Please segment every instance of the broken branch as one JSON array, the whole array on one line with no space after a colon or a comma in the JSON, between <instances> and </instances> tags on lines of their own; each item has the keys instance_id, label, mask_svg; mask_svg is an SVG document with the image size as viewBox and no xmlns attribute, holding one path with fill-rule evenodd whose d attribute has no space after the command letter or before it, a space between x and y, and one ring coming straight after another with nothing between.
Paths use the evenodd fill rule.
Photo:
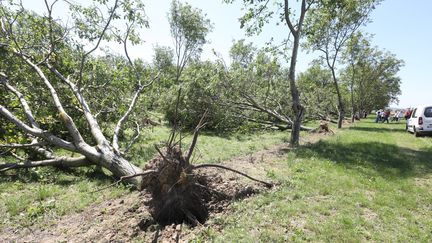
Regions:
<instances>
[{"instance_id":1,"label":"broken branch","mask_svg":"<svg viewBox=\"0 0 432 243\"><path fill-rule=\"evenodd\" d=\"M89 161L83 156L79 157L59 157L52 159L43 160L37 161L25 161L21 163L12 163L0 164L0 172L2 172L13 169L30 168L44 166L53 166L72 167L76 167L85 166L89 165Z\"/></svg>"},{"instance_id":2,"label":"broken branch","mask_svg":"<svg viewBox=\"0 0 432 243\"><path fill-rule=\"evenodd\" d=\"M45 142L41 142L26 144L19 144L15 143L7 144L0 144L0 148L24 148L35 147L48 145L48 143L44 141Z\"/></svg>"},{"instance_id":3,"label":"broken branch","mask_svg":"<svg viewBox=\"0 0 432 243\"><path fill-rule=\"evenodd\" d=\"M190 157L191 159L192 154L197 142L199 132L201 128L205 125L204 120L208 113L208 110L206 110L202 116L198 124L194 130L193 139L188 151L188 152L185 158L185 160L188 164L190 161Z\"/></svg>"}]
</instances>

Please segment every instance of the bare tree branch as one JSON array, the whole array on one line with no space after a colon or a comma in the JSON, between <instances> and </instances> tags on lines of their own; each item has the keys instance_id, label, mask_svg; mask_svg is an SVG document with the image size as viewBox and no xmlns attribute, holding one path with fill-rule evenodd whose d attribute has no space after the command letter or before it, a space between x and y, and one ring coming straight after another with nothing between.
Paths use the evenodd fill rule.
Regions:
<instances>
[{"instance_id":1,"label":"bare tree branch","mask_svg":"<svg viewBox=\"0 0 432 243\"><path fill-rule=\"evenodd\" d=\"M36 147L48 145L49 144L45 141L41 142L39 142L27 144L19 144L15 143L5 144L0 144L0 148L25 148Z\"/></svg>"},{"instance_id":2,"label":"bare tree branch","mask_svg":"<svg viewBox=\"0 0 432 243\"><path fill-rule=\"evenodd\" d=\"M28 120L33 127L39 127L39 126L36 121L29 106L27 101L25 99L23 94L19 92L16 88L9 84L9 81L7 76L2 72L0 72L0 84L2 84L14 94L19 100L26 116Z\"/></svg>"},{"instance_id":3,"label":"bare tree branch","mask_svg":"<svg viewBox=\"0 0 432 243\"><path fill-rule=\"evenodd\" d=\"M22 163L12 163L0 164L0 172L2 172L13 169L29 168L45 166L51 166L72 167L76 167L87 166L91 163L83 156L79 157L59 157L51 159L36 161L26 161Z\"/></svg>"},{"instance_id":4,"label":"bare tree branch","mask_svg":"<svg viewBox=\"0 0 432 243\"><path fill-rule=\"evenodd\" d=\"M25 158L22 157L18 155L12 151L8 152L15 158L19 160L20 161L25 161Z\"/></svg>"},{"instance_id":5,"label":"bare tree branch","mask_svg":"<svg viewBox=\"0 0 432 243\"><path fill-rule=\"evenodd\" d=\"M138 122L135 122L136 128L135 127L135 132L133 137L129 143L126 147L123 152L124 154L128 153L128 152L132 146L133 146L140 136L141 135L140 126Z\"/></svg>"},{"instance_id":6,"label":"bare tree branch","mask_svg":"<svg viewBox=\"0 0 432 243\"><path fill-rule=\"evenodd\" d=\"M38 65L48 60L54 52L55 47L54 44L55 44L54 39L52 21L52 10L54 6L57 2L59 0L52 1L54 2L50 5L47 0L44 0L45 6L48 13L49 37L50 41L48 53L45 56L42 61L37 64Z\"/></svg>"},{"instance_id":7,"label":"bare tree branch","mask_svg":"<svg viewBox=\"0 0 432 243\"><path fill-rule=\"evenodd\" d=\"M171 147L175 137L176 137L176 130L178 129L177 118L180 101L182 88L180 87L178 91L177 99L176 102L176 106L174 116L174 125L171 133L168 139L167 146L170 147Z\"/></svg>"},{"instance_id":8,"label":"bare tree branch","mask_svg":"<svg viewBox=\"0 0 432 243\"><path fill-rule=\"evenodd\" d=\"M129 54L127 46L127 41L129 37L131 29L132 29L134 23L133 21L131 25L127 25L127 28L125 36L123 40L123 46L125 55L130 65L135 68L135 66L132 61L129 55ZM136 75L138 75L138 72L136 72Z\"/></svg>"},{"instance_id":9,"label":"bare tree branch","mask_svg":"<svg viewBox=\"0 0 432 243\"><path fill-rule=\"evenodd\" d=\"M28 120L33 128L40 128L33 115L29 105L25 98L23 94L19 92L16 88L9 84L9 80L5 74L0 72L0 83L6 86L19 100L26 116ZM49 151L44 148L40 147L49 144L45 141L46 142L40 142L39 143L38 138L33 138L33 139L32 143L27 146L22 144L13 144L13 146L11 147L17 148L22 147L20 148L28 147L30 148L39 154L43 155L46 158L52 158L52 152ZM0 145L0 147L4 146L5 145Z\"/></svg>"},{"instance_id":10,"label":"bare tree branch","mask_svg":"<svg viewBox=\"0 0 432 243\"><path fill-rule=\"evenodd\" d=\"M298 32L292 23L289 17L289 11L288 0L284 0L284 14L285 20L290 30L293 35L293 36L297 37L298 36ZM306 0L303 0L302 3L305 1Z\"/></svg>"},{"instance_id":11,"label":"bare tree branch","mask_svg":"<svg viewBox=\"0 0 432 243\"><path fill-rule=\"evenodd\" d=\"M150 82L145 85L140 86L135 93L130 104L128 109L125 113L119 120L115 128L112 143L114 149L118 152L119 152L118 136L120 132L122 127L126 121L136 105L138 99L141 93L144 89L145 88L150 86L158 77L160 73L160 70L159 72Z\"/></svg>"},{"instance_id":12,"label":"bare tree branch","mask_svg":"<svg viewBox=\"0 0 432 243\"><path fill-rule=\"evenodd\" d=\"M81 60L79 75L78 83L77 84L78 88L82 87L81 86L83 69L84 69L84 64L87 57L98 48L102 40L105 35L105 33L110 25L111 21L115 15L117 7L118 7L119 0L115 0L114 5L112 9L109 17L99 37L96 45L90 50L84 54Z\"/></svg>"},{"instance_id":13,"label":"bare tree branch","mask_svg":"<svg viewBox=\"0 0 432 243\"><path fill-rule=\"evenodd\" d=\"M98 192L109 188L113 186L117 185L122 182L129 179L136 177L142 176L143 177L156 174L160 171L154 170L147 170L145 171L140 173L132 174L134 175L124 176L120 177L120 179L113 183L105 187L99 189L95 191L92 192Z\"/></svg>"},{"instance_id":14,"label":"bare tree branch","mask_svg":"<svg viewBox=\"0 0 432 243\"><path fill-rule=\"evenodd\" d=\"M96 119L92 114L90 108L85 99L76 85L66 77L59 72L55 67L48 63L46 63L46 65L50 70L52 72L65 83L68 85L74 94L81 106L85 117L89 125L90 129L91 132L94 138L99 145L108 143L108 142L103 133Z\"/></svg>"},{"instance_id":15,"label":"bare tree branch","mask_svg":"<svg viewBox=\"0 0 432 243\"><path fill-rule=\"evenodd\" d=\"M66 126L75 143L83 146L87 145L84 140L74 122L70 116L66 113L60 100L55 89L54 88L51 83L45 75L41 68L36 65L23 53L13 49L13 53L22 59L36 72L50 92L54 103L59 113L59 115L62 121Z\"/></svg>"},{"instance_id":16,"label":"bare tree branch","mask_svg":"<svg viewBox=\"0 0 432 243\"><path fill-rule=\"evenodd\" d=\"M292 124L292 121L284 116L280 114L274 110L270 110L270 109L259 104L258 103L253 97L247 94L243 93L242 95L249 103L250 101L251 106L256 107L254 108L258 109L263 112L282 122L289 123L287 124Z\"/></svg>"},{"instance_id":17,"label":"bare tree branch","mask_svg":"<svg viewBox=\"0 0 432 243\"><path fill-rule=\"evenodd\" d=\"M192 142L189 148L185 158L186 163L190 164L190 159L191 157L197 142L199 132L201 128L205 125L204 120L206 117L208 113L208 110L206 110L202 116L199 122L195 128L194 131Z\"/></svg>"},{"instance_id":18,"label":"bare tree branch","mask_svg":"<svg viewBox=\"0 0 432 243\"><path fill-rule=\"evenodd\" d=\"M156 150L162 158L164 161L168 161L164 155L157 145L155 144L154 146Z\"/></svg>"}]
</instances>

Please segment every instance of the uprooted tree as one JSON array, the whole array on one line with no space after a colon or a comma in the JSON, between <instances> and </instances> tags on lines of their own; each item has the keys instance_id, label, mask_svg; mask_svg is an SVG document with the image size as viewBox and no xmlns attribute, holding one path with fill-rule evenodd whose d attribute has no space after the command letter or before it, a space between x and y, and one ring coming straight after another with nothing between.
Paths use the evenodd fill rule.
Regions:
<instances>
[{"instance_id":1,"label":"uprooted tree","mask_svg":"<svg viewBox=\"0 0 432 243\"><path fill-rule=\"evenodd\" d=\"M206 219L207 212L201 198L209 193L205 178L196 173L197 169L215 167L229 170L270 186L270 184L254 179L238 171L218 165L205 164L191 165L192 155L197 142L199 130L204 126L205 112L195 129L190 147L184 153L177 144L175 130L169 138L165 149L155 148L160 153L142 169L126 160L125 153L139 135L140 127L136 122L136 132L129 143L121 142L123 129L133 115L133 111L139 104L138 99L141 93L157 79L160 74L154 74L139 60L133 61L128 53L128 43L136 44L141 42L137 30L148 25L142 2L133 0L116 0L111 2L103 1L94 1L102 5L91 4L86 6L74 5L68 1L51 3L45 1L46 13L43 17L27 10L20 4L0 4L0 100L1 144L2 154L7 153L18 160L0 164L0 173L13 169L28 168L44 166L75 167L96 165L105 168L121 181L129 183L139 189L148 188L153 195L156 220L161 223L180 222L184 220L194 225ZM101 49L101 43L114 41L123 46L125 58L111 56L99 57L92 54ZM53 11L57 3L69 5L74 28L56 19ZM115 124L112 130L102 128L100 120L107 121L105 125ZM71 151L74 156L58 156L57 152ZM7 138L2 128L6 128L16 134ZM14 153L18 149L25 149L27 157ZM122 96L131 98L127 104L120 104ZM111 84L117 88L110 89Z\"/></svg>"}]
</instances>

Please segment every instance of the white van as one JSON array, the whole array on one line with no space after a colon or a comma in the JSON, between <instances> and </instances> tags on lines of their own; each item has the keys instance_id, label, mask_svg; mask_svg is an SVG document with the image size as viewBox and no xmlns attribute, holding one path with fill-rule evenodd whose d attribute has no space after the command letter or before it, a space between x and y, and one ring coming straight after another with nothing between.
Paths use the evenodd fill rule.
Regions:
<instances>
[{"instance_id":1,"label":"white van","mask_svg":"<svg viewBox=\"0 0 432 243\"><path fill-rule=\"evenodd\" d=\"M416 137L426 134L432 134L432 105L423 105L425 106L420 106L416 107L413 109L410 117L407 121L406 130L415 134Z\"/></svg>"}]
</instances>

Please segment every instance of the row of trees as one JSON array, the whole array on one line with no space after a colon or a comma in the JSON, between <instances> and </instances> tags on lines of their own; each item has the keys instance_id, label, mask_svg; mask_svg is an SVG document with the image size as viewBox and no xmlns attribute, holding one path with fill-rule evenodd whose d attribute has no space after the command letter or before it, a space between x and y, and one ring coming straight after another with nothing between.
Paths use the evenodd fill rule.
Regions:
<instances>
[{"instance_id":1,"label":"row of trees","mask_svg":"<svg viewBox=\"0 0 432 243\"><path fill-rule=\"evenodd\" d=\"M290 70L283 67L282 60L268 52L267 48L259 49L251 43L247 43L243 39L233 43L230 53L230 66L222 61L210 62L193 61L184 71L182 78L183 96L180 102L180 110L176 114L175 107L169 105L176 101L177 93L177 88L168 87L163 93L168 96L163 101L166 106L160 106L161 110L173 124L177 118L186 128L193 128L198 121L200 116L205 110L209 109L209 122L206 129L221 130L236 129L251 122L273 128L280 129L292 129L295 113L291 107L293 102L290 93L290 83L285 80ZM315 120L320 119L331 120L339 115L339 105L340 101L347 108L352 119L356 116L360 118L378 107L386 107L389 103L397 101L397 97L400 93L400 81L397 74L403 62L390 53L381 51L376 47L371 47L368 39L357 35L348 41L349 47L341 55L340 61L348 64L337 73L339 95L335 88L332 72L328 68L324 60L319 59L312 62L307 70L297 76L296 84L303 107L303 116L305 120ZM356 46L356 54L351 47L360 40L364 43L360 46ZM308 128L301 126L304 130Z\"/></svg>"},{"instance_id":2,"label":"row of trees","mask_svg":"<svg viewBox=\"0 0 432 243\"><path fill-rule=\"evenodd\" d=\"M273 19L285 26L290 38L261 49L243 40L234 41L230 53L229 64L215 53L217 61L200 61L200 54L212 27L211 22L201 10L174 0L169 15L171 34L175 44L173 48L161 46L155 47L153 60L149 63L139 59L132 60L128 53L128 45L141 43L140 32L148 23L141 0L96 1L85 6L66 2L71 11L70 22L66 23L52 16L58 1L45 1L46 15L39 15L26 9L16 1L0 2L0 139L2 152L20 161L0 165L0 171L39 166L81 166L98 165L108 169L117 177L130 176L130 182L141 187L141 177L132 177L144 172L126 160L126 153L138 137L148 110L154 110L164 114L174 128L194 128L199 122L201 115L208 111L206 128L222 131L248 127L251 123L279 129L290 129L292 146L298 145L300 129L309 129L301 124L306 119L327 119L337 114L339 127L349 106L352 114L366 113L377 107L382 107L397 99L400 81L396 74L403 63L391 54L372 46L369 38L358 30L367 21L369 14L379 1L367 0L343 0L333 1L303 0L296 4L286 0L272 4L268 1L243 1L249 11L239 20L249 35L258 34ZM311 63L310 68L301 74L296 73L297 55L302 42L308 50L322 52L321 58ZM124 51L122 55L107 51L100 46L108 41L122 46ZM74 152L81 157L57 156L54 147ZM133 128L135 132L130 138L123 134L125 127ZM14 152L18 149L25 149L26 158Z\"/></svg>"}]
</instances>

